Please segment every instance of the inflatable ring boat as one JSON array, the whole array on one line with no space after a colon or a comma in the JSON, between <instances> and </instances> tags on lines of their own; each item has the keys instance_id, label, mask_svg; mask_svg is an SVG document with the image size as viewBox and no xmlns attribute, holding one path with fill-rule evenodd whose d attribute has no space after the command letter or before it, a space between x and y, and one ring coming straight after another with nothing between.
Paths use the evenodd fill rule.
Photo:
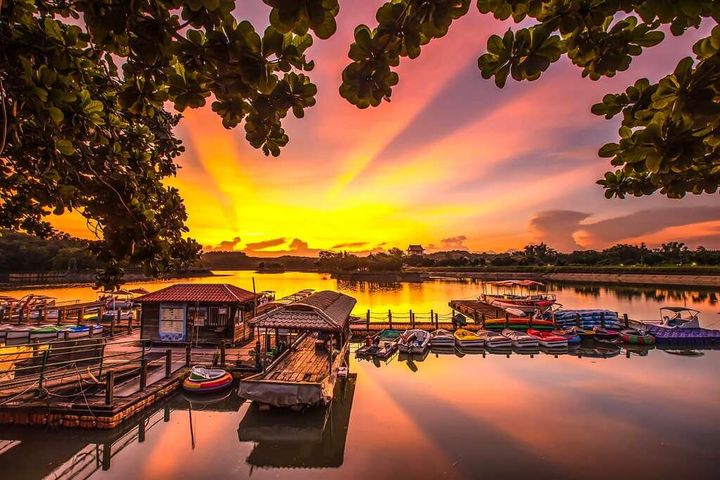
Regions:
<instances>
[{"instance_id":1,"label":"inflatable ring boat","mask_svg":"<svg viewBox=\"0 0 720 480\"><path fill-rule=\"evenodd\" d=\"M182 385L184 391L190 393L205 393L218 392L231 386L233 379L231 374L225 370L218 368L193 367L189 375L184 381Z\"/></svg>"},{"instance_id":2,"label":"inflatable ring boat","mask_svg":"<svg viewBox=\"0 0 720 480\"><path fill-rule=\"evenodd\" d=\"M639 345L655 345L655 337L650 334L636 330L632 329L622 330L619 335L622 342L630 344Z\"/></svg>"}]
</instances>

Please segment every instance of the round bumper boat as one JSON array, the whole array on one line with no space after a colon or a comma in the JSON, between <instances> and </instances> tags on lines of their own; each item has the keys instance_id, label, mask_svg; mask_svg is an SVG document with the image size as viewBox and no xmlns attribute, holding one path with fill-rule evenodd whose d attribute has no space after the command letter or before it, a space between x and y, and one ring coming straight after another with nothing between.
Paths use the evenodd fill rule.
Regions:
<instances>
[{"instance_id":1,"label":"round bumper boat","mask_svg":"<svg viewBox=\"0 0 720 480\"><path fill-rule=\"evenodd\" d=\"M184 381L182 385L184 391L190 393L205 393L218 392L228 388L232 385L233 378L231 374L225 370L216 368L193 367L189 375Z\"/></svg>"}]
</instances>

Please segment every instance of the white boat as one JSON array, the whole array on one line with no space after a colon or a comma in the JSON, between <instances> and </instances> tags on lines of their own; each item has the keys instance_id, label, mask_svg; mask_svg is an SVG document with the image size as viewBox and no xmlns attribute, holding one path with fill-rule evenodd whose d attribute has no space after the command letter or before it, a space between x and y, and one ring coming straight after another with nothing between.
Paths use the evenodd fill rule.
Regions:
<instances>
[{"instance_id":1,"label":"white boat","mask_svg":"<svg viewBox=\"0 0 720 480\"><path fill-rule=\"evenodd\" d=\"M444 329L438 329L430 333L430 347L446 347L451 348L455 346L455 338L452 332Z\"/></svg>"},{"instance_id":2,"label":"white boat","mask_svg":"<svg viewBox=\"0 0 720 480\"><path fill-rule=\"evenodd\" d=\"M475 333L465 329L460 328L454 331L454 335L456 343L459 347L463 349L482 348L485 344L483 339Z\"/></svg>"},{"instance_id":3,"label":"white boat","mask_svg":"<svg viewBox=\"0 0 720 480\"><path fill-rule=\"evenodd\" d=\"M30 340L43 340L56 339L61 328L54 325L40 325L35 327L30 330L28 335Z\"/></svg>"},{"instance_id":4,"label":"white boat","mask_svg":"<svg viewBox=\"0 0 720 480\"><path fill-rule=\"evenodd\" d=\"M27 339L29 336L29 334L33 327L22 325L11 325L6 331L6 340Z\"/></svg>"},{"instance_id":5,"label":"white boat","mask_svg":"<svg viewBox=\"0 0 720 480\"><path fill-rule=\"evenodd\" d=\"M520 331L513 330L509 329L504 329L501 334L510 340L511 340L513 346L517 348L539 348L539 343L537 339Z\"/></svg>"},{"instance_id":6,"label":"white boat","mask_svg":"<svg viewBox=\"0 0 720 480\"><path fill-rule=\"evenodd\" d=\"M483 339L485 345L489 348L508 348L512 347L512 341L508 338L498 332L483 329L476 332L479 337Z\"/></svg>"},{"instance_id":7,"label":"white boat","mask_svg":"<svg viewBox=\"0 0 720 480\"><path fill-rule=\"evenodd\" d=\"M398 344L399 351L403 353L422 353L426 351L428 347L430 339L430 335L427 331L418 329L410 329L404 331L401 335Z\"/></svg>"},{"instance_id":8,"label":"white boat","mask_svg":"<svg viewBox=\"0 0 720 480\"><path fill-rule=\"evenodd\" d=\"M700 328L699 317L701 312L697 310L685 307L660 307L661 321L643 321L642 323L649 325L667 328Z\"/></svg>"},{"instance_id":9,"label":"white boat","mask_svg":"<svg viewBox=\"0 0 720 480\"><path fill-rule=\"evenodd\" d=\"M533 337L538 341L541 346L549 348L568 348L568 342L566 337L550 332L531 329L530 328L527 332L529 336Z\"/></svg>"}]
</instances>

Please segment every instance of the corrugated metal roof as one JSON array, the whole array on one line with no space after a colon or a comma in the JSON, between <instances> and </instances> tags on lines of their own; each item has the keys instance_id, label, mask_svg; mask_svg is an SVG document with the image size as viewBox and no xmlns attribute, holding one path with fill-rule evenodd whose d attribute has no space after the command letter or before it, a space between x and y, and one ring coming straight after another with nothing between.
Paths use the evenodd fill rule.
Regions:
<instances>
[{"instance_id":1,"label":"corrugated metal roof","mask_svg":"<svg viewBox=\"0 0 720 480\"><path fill-rule=\"evenodd\" d=\"M174 302L228 303L242 303L255 300L256 295L251 292L229 284L176 284L139 297L133 301L141 303Z\"/></svg>"},{"instance_id":2,"label":"corrugated metal roof","mask_svg":"<svg viewBox=\"0 0 720 480\"><path fill-rule=\"evenodd\" d=\"M280 307L256 318L252 322L259 327L268 328L287 328L305 330L334 331L342 329L346 324L356 301L353 297L332 291L321 291L285 306Z\"/></svg>"}]
</instances>

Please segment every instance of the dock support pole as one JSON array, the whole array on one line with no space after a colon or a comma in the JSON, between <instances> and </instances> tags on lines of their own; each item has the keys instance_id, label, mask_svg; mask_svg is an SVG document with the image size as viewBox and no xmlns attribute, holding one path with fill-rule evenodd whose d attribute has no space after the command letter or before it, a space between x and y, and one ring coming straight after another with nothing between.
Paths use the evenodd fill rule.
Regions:
<instances>
[{"instance_id":1,"label":"dock support pole","mask_svg":"<svg viewBox=\"0 0 720 480\"><path fill-rule=\"evenodd\" d=\"M112 405L114 400L115 371L111 370L107 372L105 384L105 405Z\"/></svg>"},{"instance_id":2,"label":"dock support pole","mask_svg":"<svg viewBox=\"0 0 720 480\"><path fill-rule=\"evenodd\" d=\"M579 329L581 326L581 319L580 314L576 314L576 325Z\"/></svg>"},{"instance_id":3,"label":"dock support pole","mask_svg":"<svg viewBox=\"0 0 720 480\"><path fill-rule=\"evenodd\" d=\"M605 316L604 312L601 312L600 315L600 323L602 328L605 328Z\"/></svg>"},{"instance_id":4,"label":"dock support pole","mask_svg":"<svg viewBox=\"0 0 720 480\"><path fill-rule=\"evenodd\" d=\"M141 419L138 425L138 443L141 443L145 441L146 433L146 419Z\"/></svg>"},{"instance_id":5,"label":"dock support pole","mask_svg":"<svg viewBox=\"0 0 720 480\"><path fill-rule=\"evenodd\" d=\"M485 327L485 323L486 317L484 312L481 312L481 324L484 330Z\"/></svg>"},{"instance_id":6,"label":"dock support pole","mask_svg":"<svg viewBox=\"0 0 720 480\"><path fill-rule=\"evenodd\" d=\"M413 329L415 328L415 320L414 315L411 309L409 312L410 321L412 330Z\"/></svg>"},{"instance_id":7,"label":"dock support pole","mask_svg":"<svg viewBox=\"0 0 720 480\"><path fill-rule=\"evenodd\" d=\"M189 342L186 346L186 357L185 364L186 362L186 367L190 367L191 363L191 345Z\"/></svg>"},{"instance_id":8,"label":"dock support pole","mask_svg":"<svg viewBox=\"0 0 720 480\"><path fill-rule=\"evenodd\" d=\"M220 356L220 365L221 367L225 367L226 361L226 351L225 342L224 340L220 340L219 344Z\"/></svg>"},{"instance_id":9,"label":"dock support pole","mask_svg":"<svg viewBox=\"0 0 720 480\"><path fill-rule=\"evenodd\" d=\"M388 311L389 329L392 329L392 313L390 309Z\"/></svg>"},{"instance_id":10,"label":"dock support pole","mask_svg":"<svg viewBox=\"0 0 720 480\"><path fill-rule=\"evenodd\" d=\"M366 329L369 333L370 329L370 310L368 309L366 313Z\"/></svg>"},{"instance_id":11,"label":"dock support pole","mask_svg":"<svg viewBox=\"0 0 720 480\"><path fill-rule=\"evenodd\" d=\"M110 336L111 338L115 336L115 319L112 319L110 323Z\"/></svg>"},{"instance_id":12,"label":"dock support pole","mask_svg":"<svg viewBox=\"0 0 720 480\"><path fill-rule=\"evenodd\" d=\"M95 327L92 323L89 327L89 331L88 332L89 338L92 338L94 335L94 329Z\"/></svg>"},{"instance_id":13,"label":"dock support pole","mask_svg":"<svg viewBox=\"0 0 720 480\"><path fill-rule=\"evenodd\" d=\"M430 311L430 324L433 325L434 321L434 311L432 308Z\"/></svg>"},{"instance_id":14,"label":"dock support pole","mask_svg":"<svg viewBox=\"0 0 720 480\"><path fill-rule=\"evenodd\" d=\"M623 316L624 323L626 327L629 327L629 321L628 314L626 313L624 313Z\"/></svg>"},{"instance_id":15,"label":"dock support pole","mask_svg":"<svg viewBox=\"0 0 720 480\"><path fill-rule=\"evenodd\" d=\"M172 351L171 349L167 349L165 353L165 378L169 378L171 376L172 356Z\"/></svg>"},{"instance_id":16,"label":"dock support pole","mask_svg":"<svg viewBox=\"0 0 720 480\"><path fill-rule=\"evenodd\" d=\"M140 362L140 391L141 391L145 390L147 381L147 362L145 358L142 358Z\"/></svg>"},{"instance_id":17,"label":"dock support pole","mask_svg":"<svg viewBox=\"0 0 720 480\"><path fill-rule=\"evenodd\" d=\"M439 317L438 313L435 313L435 320L436 328L439 328Z\"/></svg>"},{"instance_id":18,"label":"dock support pole","mask_svg":"<svg viewBox=\"0 0 720 480\"><path fill-rule=\"evenodd\" d=\"M129 336L130 335L133 333L132 326L132 316L131 314L128 318L127 332ZM118 315L119 317L119 312Z\"/></svg>"}]
</instances>

